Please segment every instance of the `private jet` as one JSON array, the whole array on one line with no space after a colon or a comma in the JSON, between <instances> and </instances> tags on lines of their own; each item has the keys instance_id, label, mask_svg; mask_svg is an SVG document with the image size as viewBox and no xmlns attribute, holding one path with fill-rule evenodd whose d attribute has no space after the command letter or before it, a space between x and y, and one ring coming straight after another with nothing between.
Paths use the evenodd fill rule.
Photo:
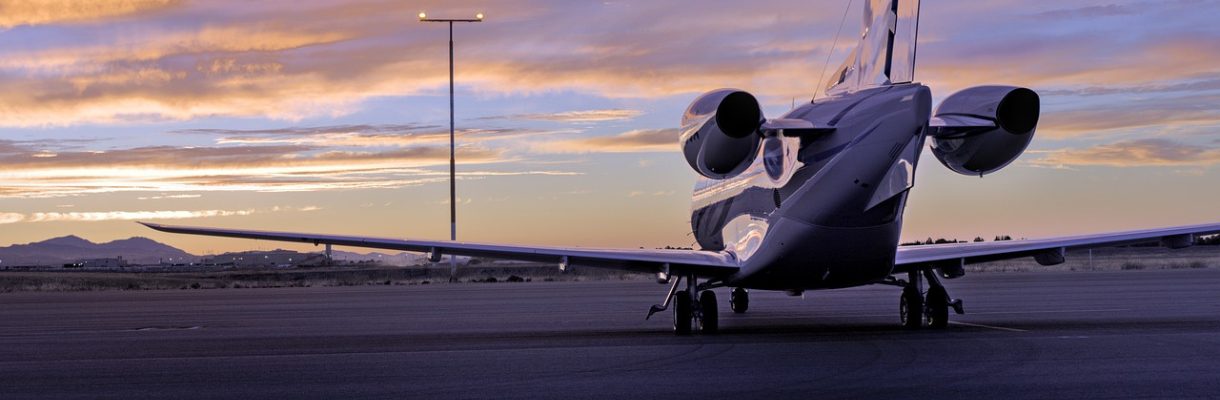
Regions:
<instances>
[{"instance_id":1,"label":"private jet","mask_svg":"<svg viewBox=\"0 0 1220 400\"><path fill-rule=\"evenodd\" d=\"M715 333L720 325L716 288L728 288L730 310L741 314L749 308L749 289L792 293L880 284L899 286L899 323L910 329L946 327L951 312L965 313L961 300L951 297L942 280L964 277L966 265L1029 256L1042 266L1064 263L1067 250L1155 242L1173 249L1191 246L1197 236L1220 233L1220 223L1055 238L899 247L905 207L925 145L944 167L963 175L980 177L997 172L1016 160L1032 141L1040 116L1040 95L1028 88L996 85L967 88L946 97L934 109L930 88L914 80L919 13L918 0L867 0L864 7L864 25L855 48L830 78L824 96L796 107L779 118L766 118L755 95L739 89L715 89L696 98L682 115L679 145L687 163L699 176L692 195L691 227L699 250L604 249L510 245L449 241L434 241L143 224L162 232L370 248L427 253L434 263L444 256L492 257L554 263L563 271L575 265L650 273L669 286L661 303L650 307L647 317L672 307L674 333Z\"/></svg>"}]
</instances>

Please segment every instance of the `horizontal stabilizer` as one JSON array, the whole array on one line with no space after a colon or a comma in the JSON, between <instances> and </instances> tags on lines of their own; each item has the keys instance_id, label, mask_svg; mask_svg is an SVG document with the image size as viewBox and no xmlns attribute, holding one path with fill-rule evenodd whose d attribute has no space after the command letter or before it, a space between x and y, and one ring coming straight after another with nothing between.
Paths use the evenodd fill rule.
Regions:
<instances>
[{"instance_id":1,"label":"horizontal stabilizer","mask_svg":"<svg viewBox=\"0 0 1220 400\"><path fill-rule=\"evenodd\" d=\"M932 137L946 139L958 138L971 136L973 134L983 133L997 128L997 123L993 120L973 116L957 115L942 115L930 119L929 124L928 135Z\"/></svg>"},{"instance_id":2,"label":"horizontal stabilizer","mask_svg":"<svg viewBox=\"0 0 1220 400\"><path fill-rule=\"evenodd\" d=\"M777 132L781 133L785 136L799 136L822 135L834 132L836 128L827 126L819 126L810 121L799 119L771 119L766 121L761 125L760 130L764 135L770 132Z\"/></svg>"}]
</instances>

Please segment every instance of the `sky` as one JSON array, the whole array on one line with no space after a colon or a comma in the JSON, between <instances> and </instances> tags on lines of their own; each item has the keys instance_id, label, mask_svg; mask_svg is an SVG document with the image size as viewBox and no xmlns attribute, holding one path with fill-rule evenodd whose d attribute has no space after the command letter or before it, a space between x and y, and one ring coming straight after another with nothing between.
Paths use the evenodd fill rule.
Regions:
<instances>
[{"instance_id":1,"label":"sky","mask_svg":"<svg viewBox=\"0 0 1220 400\"><path fill-rule=\"evenodd\" d=\"M486 242L597 247L691 246L688 199L696 177L679 155L676 129L683 109L700 93L728 86L758 95L768 116L780 116L796 103L807 102L853 46L860 29L861 0L672 1L597 1L535 0L459 1L0 0L0 246L75 234L97 242L147 236L197 254L239 250L310 247L278 243L168 235L137 226L136 220L174 224L425 239L448 239L448 31L443 24L420 23L417 16L468 18L484 12L486 21L455 26L459 239ZM1054 2L941 0L923 2L916 79L932 88L935 100L975 85L1002 84L1030 87L1042 95L1043 116L1032 146L1016 163L986 178L959 176L942 167L926 151L907 210L903 238L1038 237L1220 221L1220 24L1215 23L1220 0L1095 1L1063 0Z\"/></svg>"}]
</instances>

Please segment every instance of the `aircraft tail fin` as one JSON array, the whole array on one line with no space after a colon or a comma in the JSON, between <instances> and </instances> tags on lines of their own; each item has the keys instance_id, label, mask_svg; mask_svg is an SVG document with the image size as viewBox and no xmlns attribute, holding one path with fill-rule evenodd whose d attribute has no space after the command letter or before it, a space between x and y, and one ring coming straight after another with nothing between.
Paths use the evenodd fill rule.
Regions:
<instances>
[{"instance_id":1,"label":"aircraft tail fin","mask_svg":"<svg viewBox=\"0 0 1220 400\"><path fill-rule=\"evenodd\" d=\"M866 0L864 7L864 18L862 31L857 46L832 77L826 92L831 95L854 92L861 89L914 81L915 63L920 5L918 0Z\"/></svg>"}]
</instances>

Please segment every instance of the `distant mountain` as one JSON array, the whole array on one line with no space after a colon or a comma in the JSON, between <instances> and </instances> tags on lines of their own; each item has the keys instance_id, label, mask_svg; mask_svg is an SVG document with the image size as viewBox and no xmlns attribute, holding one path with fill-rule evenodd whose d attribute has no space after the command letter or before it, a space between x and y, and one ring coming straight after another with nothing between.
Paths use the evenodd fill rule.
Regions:
<instances>
[{"instance_id":1,"label":"distant mountain","mask_svg":"<svg viewBox=\"0 0 1220 400\"><path fill-rule=\"evenodd\" d=\"M53 265L73 262L84 259L107 258L121 257L133 264L154 264L172 258L193 261L199 258L182 250L142 237L137 237L98 244L76 236L64 236L43 241L0 248L0 265L12 266L29 265Z\"/></svg>"}]
</instances>

